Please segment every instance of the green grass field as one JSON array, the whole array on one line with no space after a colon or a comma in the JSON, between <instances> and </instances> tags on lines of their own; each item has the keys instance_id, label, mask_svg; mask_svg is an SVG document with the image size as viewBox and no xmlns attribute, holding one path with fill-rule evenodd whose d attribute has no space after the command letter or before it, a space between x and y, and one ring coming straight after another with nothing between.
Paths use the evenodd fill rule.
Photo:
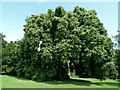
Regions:
<instances>
[{"instance_id":1,"label":"green grass field","mask_svg":"<svg viewBox=\"0 0 120 90\"><path fill-rule=\"evenodd\" d=\"M116 80L110 80L100 81L96 79L92 79L76 78L72 78L71 80L67 81L51 81L37 82L30 80L25 79L11 76L4 75L0 75L0 79L2 79L2 88L118 88L118 81Z\"/></svg>"}]
</instances>

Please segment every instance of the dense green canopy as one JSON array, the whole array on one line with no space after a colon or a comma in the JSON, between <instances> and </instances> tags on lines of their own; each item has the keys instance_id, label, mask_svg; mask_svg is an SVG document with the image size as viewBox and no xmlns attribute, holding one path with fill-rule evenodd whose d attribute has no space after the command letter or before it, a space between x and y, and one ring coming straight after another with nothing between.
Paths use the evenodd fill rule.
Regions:
<instances>
[{"instance_id":1,"label":"dense green canopy","mask_svg":"<svg viewBox=\"0 0 120 90\"><path fill-rule=\"evenodd\" d=\"M75 72L75 74L80 76L81 77L89 77L96 78L102 80L109 76L114 76L115 78L117 74L116 67L114 64L114 58L115 54L113 50L113 43L107 34L107 30L103 27L103 25L98 18L95 10L88 11L83 8L76 6L74 10L72 11L65 11L63 7L59 6L53 12L50 8L46 14L34 15L26 19L26 25L24 25L24 33L25 31L24 37L18 44L17 48L18 48L16 53L17 55L16 69L16 73L18 76L40 81L47 80L62 80L69 79L70 77L70 72ZM39 48L39 42L42 41L42 43ZM38 48L42 49L38 52Z\"/></svg>"}]
</instances>

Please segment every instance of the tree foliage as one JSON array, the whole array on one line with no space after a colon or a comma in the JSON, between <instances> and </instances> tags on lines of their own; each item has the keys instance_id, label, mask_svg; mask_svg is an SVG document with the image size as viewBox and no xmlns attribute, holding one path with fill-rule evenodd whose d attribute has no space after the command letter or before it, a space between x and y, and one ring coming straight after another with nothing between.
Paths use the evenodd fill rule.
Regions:
<instances>
[{"instance_id":1,"label":"tree foliage","mask_svg":"<svg viewBox=\"0 0 120 90\"><path fill-rule=\"evenodd\" d=\"M9 44L4 38L5 38L5 34L4 36L1 32L0 35L2 43L1 41L2 45L1 43L2 46L1 47L2 52L1 55L2 63L1 61L2 66L0 67L2 72L1 73L3 74L16 75L16 70L15 69L17 61L17 54L16 56L17 46L16 48L17 44L17 41L13 42L12 40Z\"/></svg>"},{"instance_id":2,"label":"tree foliage","mask_svg":"<svg viewBox=\"0 0 120 90\"><path fill-rule=\"evenodd\" d=\"M116 48L115 53L116 51L116 64L118 67L117 66L118 73L118 77L120 80L120 32L118 30L118 34L115 36L114 37L117 42L115 46Z\"/></svg>"},{"instance_id":3,"label":"tree foliage","mask_svg":"<svg viewBox=\"0 0 120 90\"><path fill-rule=\"evenodd\" d=\"M8 44L3 48L2 49L2 72L3 74L16 75L16 73L15 69L17 60L15 59L17 59L16 52L16 47L15 43L11 41L10 43L6 43Z\"/></svg>"},{"instance_id":4,"label":"tree foliage","mask_svg":"<svg viewBox=\"0 0 120 90\"><path fill-rule=\"evenodd\" d=\"M25 31L24 37L18 44L16 52L17 57L17 61L15 70L17 75L20 77L24 77L30 79L42 81L45 80L62 80L69 79L70 77L70 73L74 68L76 75L77 75L81 76L79 77L89 77L96 78L101 80L106 79L107 76L112 76L116 77L117 75L116 67L114 64L115 61L114 58L113 43L107 34L107 30L103 27L103 23L101 23L97 16L97 14L95 10L88 11L83 8L76 6L74 10L69 12L65 11L63 7L59 6L53 12L50 8L46 14L34 15L26 19L26 25L24 25L24 33ZM41 47L41 51L39 53L37 50L39 46L39 41L42 41Z\"/></svg>"}]
</instances>

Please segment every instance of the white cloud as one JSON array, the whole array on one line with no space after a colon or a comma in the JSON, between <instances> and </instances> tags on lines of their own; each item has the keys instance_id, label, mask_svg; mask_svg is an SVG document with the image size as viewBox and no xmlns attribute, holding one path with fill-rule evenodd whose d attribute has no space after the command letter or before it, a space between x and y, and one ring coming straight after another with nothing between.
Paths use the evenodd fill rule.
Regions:
<instances>
[{"instance_id":1,"label":"white cloud","mask_svg":"<svg viewBox=\"0 0 120 90\"><path fill-rule=\"evenodd\" d=\"M4 35L6 35L5 39L7 42L20 40L22 39L24 35L24 31L22 29L20 30L16 30L13 32L9 32L5 33L3 32ZM12 31L12 30L11 29L11 31Z\"/></svg>"}]
</instances>

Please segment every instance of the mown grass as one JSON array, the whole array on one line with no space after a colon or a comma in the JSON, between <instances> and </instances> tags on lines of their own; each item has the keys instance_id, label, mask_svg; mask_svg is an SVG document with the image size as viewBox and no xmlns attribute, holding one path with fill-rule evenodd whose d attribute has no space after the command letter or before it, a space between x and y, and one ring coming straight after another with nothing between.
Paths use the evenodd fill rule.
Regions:
<instances>
[{"instance_id":1,"label":"mown grass","mask_svg":"<svg viewBox=\"0 0 120 90\"><path fill-rule=\"evenodd\" d=\"M10 76L4 75L0 75L1 78L2 76L2 88L118 88L118 81L116 80L111 80L109 79L104 81L100 81L96 79L80 78L72 78L71 80L65 81L51 81L37 82L30 80L26 80L28 79L21 78Z\"/></svg>"}]
</instances>

